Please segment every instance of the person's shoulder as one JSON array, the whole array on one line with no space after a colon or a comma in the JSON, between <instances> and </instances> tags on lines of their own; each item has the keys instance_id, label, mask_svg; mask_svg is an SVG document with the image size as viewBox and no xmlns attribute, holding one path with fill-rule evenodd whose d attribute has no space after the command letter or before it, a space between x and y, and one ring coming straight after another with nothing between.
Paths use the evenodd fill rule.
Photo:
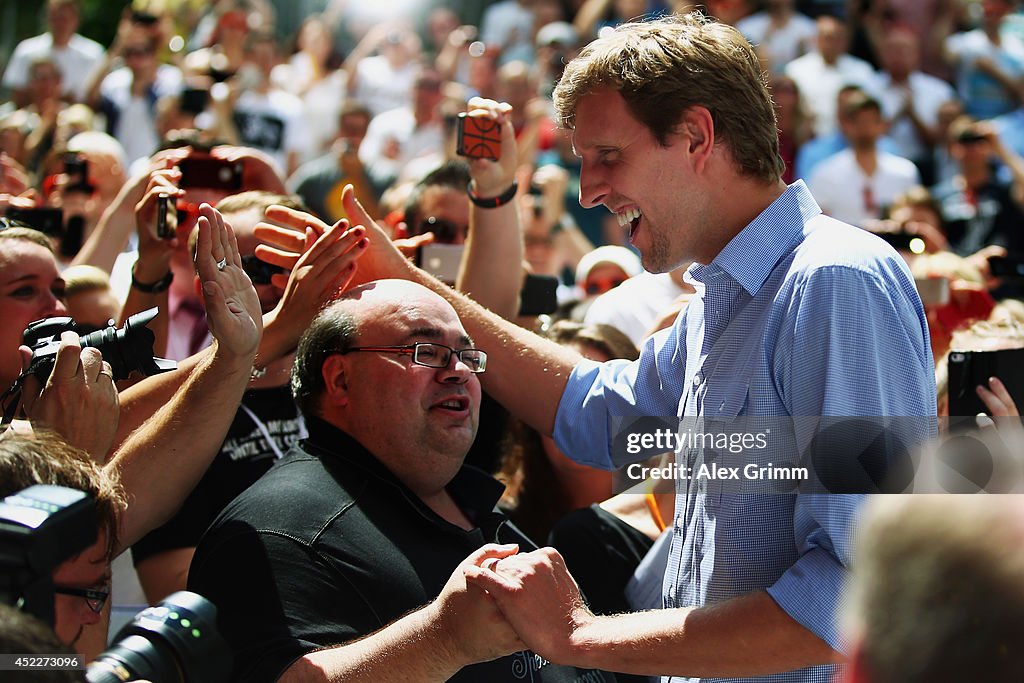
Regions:
<instances>
[{"instance_id":1,"label":"person's shoulder","mask_svg":"<svg viewBox=\"0 0 1024 683\"><path fill-rule=\"evenodd\" d=\"M349 486L327 468L321 458L310 454L295 446L259 479L232 501L223 511L210 528L223 531L235 527L239 521L252 528L272 532L286 531L300 540L311 541L322 525L324 519L335 516L351 505L355 497Z\"/></svg>"},{"instance_id":2,"label":"person's shoulder","mask_svg":"<svg viewBox=\"0 0 1024 683\"><path fill-rule=\"evenodd\" d=\"M910 76L911 90L924 90L944 95L952 99L956 96L953 88L947 81L927 73L920 71L915 71Z\"/></svg>"},{"instance_id":3,"label":"person's shoulder","mask_svg":"<svg viewBox=\"0 0 1024 683\"><path fill-rule=\"evenodd\" d=\"M809 184L817 185L823 182L834 182L838 175L841 180L848 179L847 175L855 162L853 151L849 148L844 148L827 155L817 164L810 176Z\"/></svg>"},{"instance_id":4,"label":"person's shoulder","mask_svg":"<svg viewBox=\"0 0 1024 683\"><path fill-rule=\"evenodd\" d=\"M12 60L16 58L30 59L41 55L48 52L52 49L52 38L49 33L43 33L38 35L26 38L19 42L15 47L11 57Z\"/></svg>"},{"instance_id":5,"label":"person's shoulder","mask_svg":"<svg viewBox=\"0 0 1024 683\"><path fill-rule=\"evenodd\" d=\"M112 71L103 78L100 87L102 92L106 94L115 89L125 89L131 87L132 77L130 69L126 66L122 66Z\"/></svg>"},{"instance_id":6,"label":"person's shoulder","mask_svg":"<svg viewBox=\"0 0 1024 683\"><path fill-rule=\"evenodd\" d=\"M846 72L848 74L855 77L866 77L871 79L875 78L876 72L873 66L865 60L850 54L842 54L837 63L840 71Z\"/></svg>"},{"instance_id":7,"label":"person's shoulder","mask_svg":"<svg viewBox=\"0 0 1024 683\"><path fill-rule=\"evenodd\" d=\"M902 258L893 248L875 234L826 215L822 214L805 223L804 239L795 251L791 272L796 276L808 277L827 271L841 276L845 272L856 272L876 276L886 276L892 273L893 267L903 263Z\"/></svg>"},{"instance_id":8,"label":"person's shoulder","mask_svg":"<svg viewBox=\"0 0 1024 683\"><path fill-rule=\"evenodd\" d=\"M916 165L909 159L887 151L879 150L878 154L880 159L883 161L885 168L888 173L915 179L919 179L919 172Z\"/></svg>"},{"instance_id":9,"label":"person's shoulder","mask_svg":"<svg viewBox=\"0 0 1024 683\"><path fill-rule=\"evenodd\" d=\"M822 66L822 58L818 52L812 51L800 56L788 62L784 70L786 74L792 77L797 78L814 73Z\"/></svg>"},{"instance_id":10,"label":"person's shoulder","mask_svg":"<svg viewBox=\"0 0 1024 683\"><path fill-rule=\"evenodd\" d=\"M797 12L792 15L789 22L791 26L799 28L801 32L807 32L815 36L817 32L817 25L815 20L804 14Z\"/></svg>"},{"instance_id":11,"label":"person's shoulder","mask_svg":"<svg viewBox=\"0 0 1024 683\"><path fill-rule=\"evenodd\" d=\"M105 49L103 45L91 39L76 33L72 35L69 41L69 47L91 59L98 59L105 53Z\"/></svg>"}]
</instances>

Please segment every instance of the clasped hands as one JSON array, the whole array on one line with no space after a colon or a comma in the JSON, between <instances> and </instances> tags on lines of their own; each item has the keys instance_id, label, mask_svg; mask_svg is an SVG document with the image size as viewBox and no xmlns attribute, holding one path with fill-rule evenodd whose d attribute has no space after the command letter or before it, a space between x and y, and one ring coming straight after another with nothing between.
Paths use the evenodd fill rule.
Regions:
<instances>
[{"instance_id":1,"label":"clasped hands","mask_svg":"<svg viewBox=\"0 0 1024 683\"><path fill-rule=\"evenodd\" d=\"M519 554L517 545L487 544L473 553L457 567L440 595L429 608L434 610L451 643L460 650L457 657L462 665L493 659L528 648L550 662L567 664L573 662L574 638L578 628L595 617L586 606L575 581L569 573L560 554L551 547Z\"/></svg>"}]
</instances>

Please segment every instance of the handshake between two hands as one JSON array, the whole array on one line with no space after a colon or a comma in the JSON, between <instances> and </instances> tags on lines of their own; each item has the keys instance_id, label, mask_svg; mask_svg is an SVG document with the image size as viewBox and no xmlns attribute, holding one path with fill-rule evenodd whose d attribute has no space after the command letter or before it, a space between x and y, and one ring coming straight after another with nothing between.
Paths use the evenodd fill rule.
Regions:
<instances>
[{"instance_id":1,"label":"handshake between two hands","mask_svg":"<svg viewBox=\"0 0 1024 683\"><path fill-rule=\"evenodd\" d=\"M519 554L517 545L488 544L475 551L457 567L439 596L429 607L461 656L461 665L489 660L527 649L554 663L571 663L573 632L595 616L587 608L575 581L568 571L560 554L550 547Z\"/></svg>"}]
</instances>

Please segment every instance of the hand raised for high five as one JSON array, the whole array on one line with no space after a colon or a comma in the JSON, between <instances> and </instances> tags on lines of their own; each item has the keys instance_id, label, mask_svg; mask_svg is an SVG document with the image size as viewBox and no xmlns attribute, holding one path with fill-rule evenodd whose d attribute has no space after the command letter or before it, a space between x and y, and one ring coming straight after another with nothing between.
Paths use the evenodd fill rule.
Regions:
<instances>
[{"instance_id":1,"label":"hand raised for high five","mask_svg":"<svg viewBox=\"0 0 1024 683\"><path fill-rule=\"evenodd\" d=\"M210 329L219 346L242 358L249 357L249 364L255 355L262 333L262 318L259 298L248 276L243 270L235 236L231 227L217 210L207 204L201 204L198 225L199 233L195 258L196 267L202 282L202 291Z\"/></svg>"},{"instance_id":2,"label":"hand raised for high five","mask_svg":"<svg viewBox=\"0 0 1024 683\"><path fill-rule=\"evenodd\" d=\"M267 222L260 222L254 229L255 236L266 244L257 245L256 255L266 262L284 268L288 273L272 275L272 284L285 290L276 307L265 316L266 334L260 350L260 363L266 363L293 350L301 334L320 310L351 284L360 258L368 245L365 228L359 226L349 229L349 223L343 219L331 227L310 214L280 206L271 206L266 211Z\"/></svg>"}]
</instances>

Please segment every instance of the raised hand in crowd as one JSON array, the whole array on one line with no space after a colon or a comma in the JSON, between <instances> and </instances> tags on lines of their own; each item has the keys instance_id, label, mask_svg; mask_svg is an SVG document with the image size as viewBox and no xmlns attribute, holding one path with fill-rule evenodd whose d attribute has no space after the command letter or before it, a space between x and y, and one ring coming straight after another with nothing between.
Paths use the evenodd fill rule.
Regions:
<instances>
[{"instance_id":1,"label":"raised hand in crowd","mask_svg":"<svg viewBox=\"0 0 1024 683\"><path fill-rule=\"evenodd\" d=\"M127 547L174 514L205 471L218 451L248 383L262 332L262 319L259 298L243 268L233 232L218 211L206 204L200 206L199 233L195 262L202 284L202 293L214 344L200 355L198 364L172 398L120 445L111 463L118 468L130 502L129 513L123 517L120 548ZM129 390L144 392L148 381L162 379L157 376L139 383Z\"/></svg>"},{"instance_id":2,"label":"raised hand in crowd","mask_svg":"<svg viewBox=\"0 0 1024 683\"><path fill-rule=\"evenodd\" d=\"M281 206L272 206L266 212L266 222L258 223L254 230L255 237L266 243L257 247L256 253L262 260L285 269L289 273L272 275L272 283L285 291L275 309L266 314L264 342L259 350L260 361L262 365L295 349L299 337L319 311L341 291L347 288L356 272L357 262L367 246L366 229L359 226L350 229L345 219L329 227L313 215Z\"/></svg>"}]
</instances>

